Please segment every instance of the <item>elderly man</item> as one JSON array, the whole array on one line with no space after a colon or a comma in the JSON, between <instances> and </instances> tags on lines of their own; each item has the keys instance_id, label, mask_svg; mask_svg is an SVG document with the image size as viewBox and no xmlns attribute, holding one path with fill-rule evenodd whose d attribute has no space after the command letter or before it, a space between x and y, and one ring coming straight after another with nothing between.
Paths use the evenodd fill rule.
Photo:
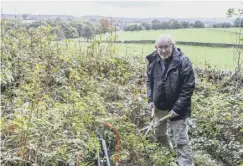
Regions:
<instances>
[{"instance_id":1,"label":"elderly man","mask_svg":"<svg viewBox=\"0 0 243 166\"><path fill-rule=\"evenodd\" d=\"M155 119L156 123L160 119L168 114L168 113L173 115L169 122L163 122L159 127L155 129L155 136L162 146L172 148L172 145L169 139L167 132L167 123L169 123L169 125L172 130L175 146L176 144L177 158L179 166L192 166L193 162L192 149L189 141L187 124L186 121L189 116L190 118L191 110L191 97L195 88L195 81L194 74L191 63L187 56L185 56L179 48L176 48L175 43L172 39L170 35L160 35L156 41L155 45L156 51L152 53L146 57L149 62L147 68L147 89L148 101L150 109L155 108Z\"/></svg>"}]
</instances>

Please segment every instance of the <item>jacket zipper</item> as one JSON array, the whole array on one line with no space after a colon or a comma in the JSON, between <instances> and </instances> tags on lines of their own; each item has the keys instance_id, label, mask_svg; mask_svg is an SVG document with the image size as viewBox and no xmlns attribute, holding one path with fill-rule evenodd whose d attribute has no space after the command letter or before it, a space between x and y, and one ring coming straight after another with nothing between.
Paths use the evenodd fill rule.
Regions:
<instances>
[{"instance_id":1,"label":"jacket zipper","mask_svg":"<svg viewBox=\"0 0 243 166\"><path fill-rule=\"evenodd\" d=\"M173 67L169 67L167 71L165 77L165 81L167 78L168 74L170 70L175 69L177 68L174 66Z\"/></svg>"}]
</instances>

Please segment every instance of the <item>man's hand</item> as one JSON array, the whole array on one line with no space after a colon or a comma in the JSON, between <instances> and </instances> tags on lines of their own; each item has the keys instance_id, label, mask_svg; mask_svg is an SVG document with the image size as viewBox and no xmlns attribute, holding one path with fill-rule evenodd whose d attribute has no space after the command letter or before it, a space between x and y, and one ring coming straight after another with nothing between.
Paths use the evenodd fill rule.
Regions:
<instances>
[{"instance_id":1,"label":"man's hand","mask_svg":"<svg viewBox=\"0 0 243 166\"><path fill-rule=\"evenodd\" d=\"M177 114L173 109L168 113L172 115L172 118L179 116L179 114Z\"/></svg>"},{"instance_id":2,"label":"man's hand","mask_svg":"<svg viewBox=\"0 0 243 166\"><path fill-rule=\"evenodd\" d=\"M155 108L154 102L150 102L148 105L149 109L153 110L151 109Z\"/></svg>"}]
</instances>

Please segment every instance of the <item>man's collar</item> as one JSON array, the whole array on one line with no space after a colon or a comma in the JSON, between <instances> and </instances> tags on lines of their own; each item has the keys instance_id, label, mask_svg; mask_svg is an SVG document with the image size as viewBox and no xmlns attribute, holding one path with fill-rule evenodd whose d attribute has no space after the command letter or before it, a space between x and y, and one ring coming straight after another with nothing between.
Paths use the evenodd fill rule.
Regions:
<instances>
[{"instance_id":1,"label":"man's collar","mask_svg":"<svg viewBox=\"0 0 243 166\"><path fill-rule=\"evenodd\" d=\"M157 53L157 61L158 63L161 59L160 55Z\"/></svg>"}]
</instances>

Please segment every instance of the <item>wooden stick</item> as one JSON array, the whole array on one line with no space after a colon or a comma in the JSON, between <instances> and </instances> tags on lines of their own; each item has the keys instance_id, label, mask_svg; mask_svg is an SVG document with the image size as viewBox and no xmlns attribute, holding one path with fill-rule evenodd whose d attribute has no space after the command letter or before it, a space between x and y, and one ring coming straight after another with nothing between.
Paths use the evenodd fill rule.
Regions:
<instances>
[{"instance_id":1,"label":"wooden stick","mask_svg":"<svg viewBox=\"0 0 243 166\"><path fill-rule=\"evenodd\" d=\"M151 117L152 118L154 118L155 114L155 108L152 108Z\"/></svg>"},{"instance_id":2,"label":"wooden stick","mask_svg":"<svg viewBox=\"0 0 243 166\"><path fill-rule=\"evenodd\" d=\"M159 120L154 126L153 128L155 128L159 126L160 124L161 123L166 120L172 118L172 114L169 114Z\"/></svg>"}]
</instances>

